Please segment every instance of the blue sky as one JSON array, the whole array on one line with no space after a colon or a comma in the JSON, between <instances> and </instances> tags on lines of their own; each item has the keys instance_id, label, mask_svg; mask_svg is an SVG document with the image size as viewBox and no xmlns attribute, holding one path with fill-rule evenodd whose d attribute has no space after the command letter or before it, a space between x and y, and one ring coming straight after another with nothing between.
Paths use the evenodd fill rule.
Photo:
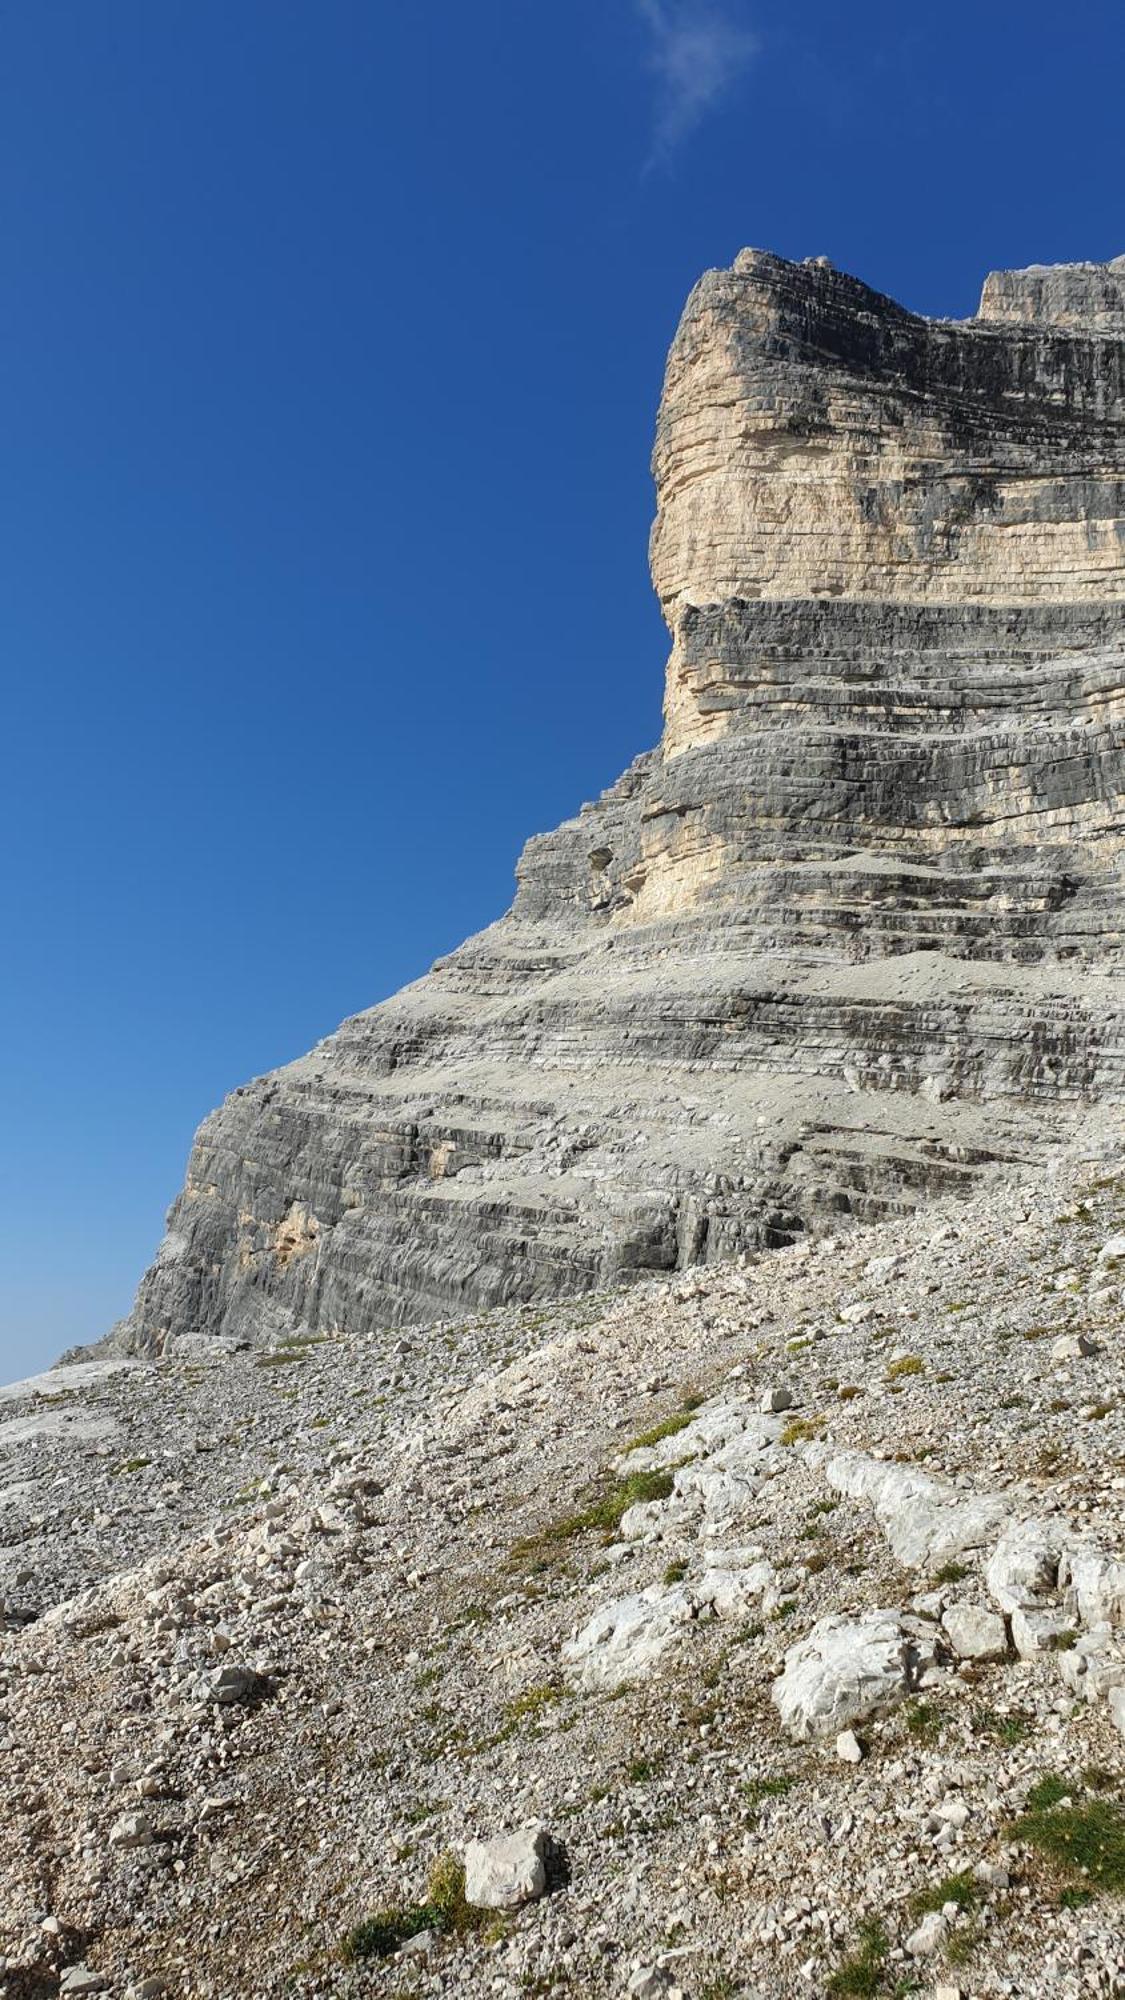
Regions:
<instances>
[{"instance_id":1,"label":"blue sky","mask_svg":"<svg viewBox=\"0 0 1125 2000\"><path fill-rule=\"evenodd\" d=\"M1125 251L1125 13L1119 0L913 7L820 0L402 0L21 0L0 18L0 346L4 474L0 487L0 633L4 665L2 920L8 967L0 992L0 1379L22 1374L119 1317L156 1242L199 1118L238 1082L300 1052L349 1013L383 996L505 908L522 839L570 814L657 736L665 641L647 581L648 455L665 351L690 284L746 244L830 258L923 312L970 313L988 267Z\"/></svg>"}]
</instances>

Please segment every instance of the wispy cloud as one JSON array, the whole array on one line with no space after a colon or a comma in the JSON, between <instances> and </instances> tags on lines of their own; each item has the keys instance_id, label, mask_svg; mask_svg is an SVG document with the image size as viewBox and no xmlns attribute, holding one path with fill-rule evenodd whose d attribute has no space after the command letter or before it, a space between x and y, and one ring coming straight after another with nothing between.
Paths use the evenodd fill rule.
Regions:
<instances>
[{"instance_id":1,"label":"wispy cloud","mask_svg":"<svg viewBox=\"0 0 1125 2000\"><path fill-rule=\"evenodd\" d=\"M649 66L656 80L653 143L648 168L670 161L673 154L745 74L758 49L758 39L721 0L636 0L637 10L649 36Z\"/></svg>"}]
</instances>

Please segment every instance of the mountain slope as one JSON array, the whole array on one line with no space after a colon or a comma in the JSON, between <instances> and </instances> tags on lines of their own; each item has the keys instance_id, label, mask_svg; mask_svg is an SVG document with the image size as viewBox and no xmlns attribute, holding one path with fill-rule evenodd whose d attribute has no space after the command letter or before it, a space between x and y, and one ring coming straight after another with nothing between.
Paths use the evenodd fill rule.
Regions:
<instances>
[{"instance_id":1,"label":"mountain slope","mask_svg":"<svg viewBox=\"0 0 1125 2000\"><path fill-rule=\"evenodd\" d=\"M199 1331L240 1339L423 1320L508 1301L556 1298L889 1215L972 1182L995 1161L1032 1161L1122 1092L1122 794L1125 787L1125 262L992 276L976 320L928 322L829 268L746 251L692 293L670 355L657 432L653 574L672 636L663 743L576 818L526 846L512 911L389 1002L353 1019L302 1059L238 1091L202 1125L166 1237L120 1338L146 1354Z\"/></svg>"}]
</instances>

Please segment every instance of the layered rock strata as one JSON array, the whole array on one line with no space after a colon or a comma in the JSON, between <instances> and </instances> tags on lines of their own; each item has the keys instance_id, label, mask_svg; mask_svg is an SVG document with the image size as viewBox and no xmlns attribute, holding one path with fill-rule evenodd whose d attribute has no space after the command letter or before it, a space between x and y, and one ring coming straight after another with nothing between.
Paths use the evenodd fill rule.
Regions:
<instances>
[{"instance_id":1,"label":"layered rock strata","mask_svg":"<svg viewBox=\"0 0 1125 2000\"><path fill-rule=\"evenodd\" d=\"M303 1059L236 1092L201 1128L167 1234L122 1338L149 1353L198 1330L242 1338L451 1316L465 1307L572 1293L908 1209L929 1193L967 1187L991 1162L1031 1159L1125 1089L1121 971L1125 665L1125 261L990 277L979 317L963 323L925 321L827 266L748 252L695 287L672 348L658 426L652 571L672 636L663 743L571 822L527 844L511 912L390 1001L353 1019Z\"/></svg>"}]
</instances>

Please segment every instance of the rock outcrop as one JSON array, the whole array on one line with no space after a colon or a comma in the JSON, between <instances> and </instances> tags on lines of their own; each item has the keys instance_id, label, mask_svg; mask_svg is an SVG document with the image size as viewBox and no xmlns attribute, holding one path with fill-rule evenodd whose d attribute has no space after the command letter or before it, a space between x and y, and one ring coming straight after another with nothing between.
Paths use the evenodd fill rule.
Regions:
<instances>
[{"instance_id":1,"label":"rock outcrop","mask_svg":"<svg viewBox=\"0 0 1125 2000\"><path fill-rule=\"evenodd\" d=\"M1032 1160L1125 1085L1121 983L1125 672L1125 261L996 275L986 283L980 316L965 323L925 321L820 261L798 266L749 250L695 287L672 347L658 426L652 571L672 636L664 739L595 804L524 850L513 910L390 1001L351 1020L304 1058L237 1091L201 1128L166 1237L121 1338L146 1353L197 1331L246 1338L450 1316L467 1307L568 1294L904 1211L928 1194L966 1189L991 1162Z\"/></svg>"}]
</instances>

